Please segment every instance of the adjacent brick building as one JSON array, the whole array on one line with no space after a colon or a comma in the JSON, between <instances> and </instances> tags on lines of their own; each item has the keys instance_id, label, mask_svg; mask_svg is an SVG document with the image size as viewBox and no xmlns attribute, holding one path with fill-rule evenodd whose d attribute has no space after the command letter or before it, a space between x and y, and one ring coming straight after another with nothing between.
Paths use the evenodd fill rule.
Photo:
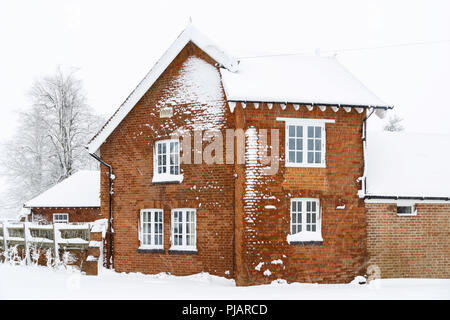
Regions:
<instances>
[{"instance_id":1,"label":"adjacent brick building","mask_svg":"<svg viewBox=\"0 0 450 320\"><path fill-rule=\"evenodd\" d=\"M366 174L365 197L367 224L369 264L375 267L371 270L384 278L450 278L450 189L448 164L450 160L450 153L441 147L449 144L450 139L448 135L436 134L389 132L381 133L369 132L367 143L367 157L368 165Z\"/></svg>"},{"instance_id":2,"label":"adjacent brick building","mask_svg":"<svg viewBox=\"0 0 450 320\"><path fill-rule=\"evenodd\" d=\"M28 201L23 206L29 210L27 220L35 222L47 223L56 222L92 222L96 220L104 218L100 210L100 171L81 170L34 198Z\"/></svg>"},{"instance_id":3,"label":"adjacent brick building","mask_svg":"<svg viewBox=\"0 0 450 320\"><path fill-rule=\"evenodd\" d=\"M333 58L317 57L287 57L243 59L239 61L228 55L190 25L177 39L133 92L89 144L89 152L101 162L101 217L112 217L112 261L117 272L169 273L179 275L206 272L235 279L238 285L267 283L280 278L290 281L335 283L351 281L356 275L364 274L371 261L373 234L372 229L378 218L370 208L367 214L364 198L365 174L364 139L366 120L374 110L380 115L389 107L364 87ZM222 136L223 148L211 148L211 137ZM174 133L186 134L179 139Z\"/></svg>"}]
</instances>

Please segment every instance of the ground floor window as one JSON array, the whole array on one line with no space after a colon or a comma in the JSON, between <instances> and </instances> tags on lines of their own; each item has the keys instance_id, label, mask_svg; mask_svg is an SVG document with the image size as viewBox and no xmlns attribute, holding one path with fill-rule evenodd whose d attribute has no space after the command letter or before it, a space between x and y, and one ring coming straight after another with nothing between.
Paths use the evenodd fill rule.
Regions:
<instances>
[{"instance_id":1,"label":"ground floor window","mask_svg":"<svg viewBox=\"0 0 450 320\"><path fill-rule=\"evenodd\" d=\"M56 223L68 223L69 221L69 214L65 213L57 213L53 214L53 222Z\"/></svg>"},{"instance_id":2,"label":"ground floor window","mask_svg":"<svg viewBox=\"0 0 450 320\"><path fill-rule=\"evenodd\" d=\"M417 215L417 213L414 205L410 205L398 204L397 207L397 215L400 216L413 216Z\"/></svg>"},{"instance_id":3,"label":"ground floor window","mask_svg":"<svg viewBox=\"0 0 450 320\"><path fill-rule=\"evenodd\" d=\"M196 209L172 209L171 238L171 250L177 250L196 251Z\"/></svg>"},{"instance_id":4,"label":"ground floor window","mask_svg":"<svg viewBox=\"0 0 450 320\"><path fill-rule=\"evenodd\" d=\"M290 233L287 239L289 243L294 242L308 242L323 241L321 233L321 211L319 199L305 198L297 198L291 199L290 206Z\"/></svg>"},{"instance_id":5,"label":"ground floor window","mask_svg":"<svg viewBox=\"0 0 450 320\"><path fill-rule=\"evenodd\" d=\"M163 249L163 210L159 209L142 209L140 213L140 233L139 231L140 239L140 247L143 248Z\"/></svg>"}]
</instances>

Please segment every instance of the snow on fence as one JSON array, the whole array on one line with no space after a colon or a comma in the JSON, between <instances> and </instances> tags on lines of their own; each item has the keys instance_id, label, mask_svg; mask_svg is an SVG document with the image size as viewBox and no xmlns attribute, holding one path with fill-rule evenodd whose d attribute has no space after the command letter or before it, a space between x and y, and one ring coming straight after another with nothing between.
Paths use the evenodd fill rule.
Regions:
<instances>
[{"instance_id":1,"label":"snow on fence","mask_svg":"<svg viewBox=\"0 0 450 320\"><path fill-rule=\"evenodd\" d=\"M25 264L31 264L30 248L37 248L51 250L56 263L60 261L60 250L73 250L88 251L89 247L99 247L100 251L102 246L97 244L97 242L101 243L105 233L107 224L106 219L101 219L94 222L88 223L64 223L42 224L28 222L8 221L0 221L0 251L3 251L3 256L7 259L7 253L9 249L17 250L18 245L23 249ZM101 235L95 241L91 241L91 232Z\"/></svg>"}]
</instances>

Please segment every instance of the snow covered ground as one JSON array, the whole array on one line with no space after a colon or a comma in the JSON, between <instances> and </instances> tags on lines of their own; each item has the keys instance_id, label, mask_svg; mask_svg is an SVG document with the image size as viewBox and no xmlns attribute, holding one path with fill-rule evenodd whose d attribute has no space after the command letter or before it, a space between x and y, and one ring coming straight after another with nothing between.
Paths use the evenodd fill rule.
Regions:
<instances>
[{"instance_id":1,"label":"snow covered ground","mask_svg":"<svg viewBox=\"0 0 450 320\"><path fill-rule=\"evenodd\" d=\"M110 270L103 270L98 277L81 275L78 271L68 270L54 270L43 267L29 267L12 266L8 264L0 264L0 299L189 299L318 299L450 299L450 279L389 279L377 280L368 285L350 284L329 285L309 284L276 284L247 287L236 287L234 281L204 273L182 277L171 276L166 274L150 275L117 273Z\"/></svg>"}]
</instances>

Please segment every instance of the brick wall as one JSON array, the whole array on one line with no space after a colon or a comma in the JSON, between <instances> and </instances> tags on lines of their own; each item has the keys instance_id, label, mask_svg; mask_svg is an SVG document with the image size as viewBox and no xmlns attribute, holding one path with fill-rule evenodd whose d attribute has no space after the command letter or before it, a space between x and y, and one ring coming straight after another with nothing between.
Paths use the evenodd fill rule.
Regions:
<instances>
[{"instance_id":1,"label":"brick wall","mask_svg":"<svg viewBox=\"0 0 450 320\"><path fill-rule=\"evenodd\" d=\"M381 278L450 278L450 244L449 240L450 228L450 204L416 204L417 216L397 216L395 204L379 204L367 203L368 237L368 251L370 258L370 264L379 266Z\"/></svg>"},{"instance_id":2,"label":"brick wall","mask_svg":"<svg viewBox=\"0 0 450 320\"><path fill-rule=\"evenodd\" d=\"M101 147L100 152L102 159L112 165L115 177L114 184L113 215L114 241L114 267L119 272L135 272L150 273L169 272L176 275L185 275L205 271L216 275L233 277L233 238L234 172L233 165L181 164L181 170L185 177L181 184L152 184L153 170L153 146L155 141L170 138L171 133L181 126L188 129L214 127L224 133L226 129L233 127L232 117L226 105L223 90L220 84L220 74L213 60L190 42L142 98ZM169 253L171 210L177 208L196 208L197 230L197 254L179 254ZM164 252L139 252L138 225L140 210L146 208L164 209ZM197 89L185 85L204 86L203 74L199 74L198 83L180 81L193 60L208 71L207 81L218 82L219 99L204 101L202 97L184 100L177 94L190 92ZM102 166L101 193L101 210L104 215L108 215L108 182L106 169ZM173 118L159 118L159 107L169 101L173 101L174 106Z\"/></svg>"},{"instance_id":3,"label":"brick wall","mask_svg":"<svg viewBox=\"0 0 450 320\"><path fill-rule=\"evenodd\" d=\"M69 222L92 222L99 219L105 218L108 216L103 216L99 208L32 208L32 212L35 219L42 219L50 223L53 222L53 214L58 213L69 213ZM29 218L31 222L31 215Z\"/></svg>"},{"instance_id":4,"label":"brick wall","mask_svg":"<svg viewBox=\"0 0 450 320\"><path fill-rule=\"evenodd\" d=\"M361 130L364 113L358 113L354 110L348 113L341 109L335 112L328 108L324 111L316 108L310 111L303 105L297 111L289 103L284 110L276 103L271 110L263 103L256 109L249 103L244 110L239 103L235 110L236 123L238 128L279 129L280 135L280 168L278 174L271 176L260 175L260 167L249 164L236 166L237 177L236 182L236 279L238 285L265 283L281 278L289 281L334 283L351 281L355 276L365 272L366 250L366 227L364 204L356 195L360 186L356 179L362 175L363 154L361 136ZM326 168L286 168L284 162L285 122L277 121L275 117L334 119L335 123L326 123ZM290 198L319 198L322 208L322 227L323 245L288 245L286 238L290 231ZM270 262L280 259L284 264L273 264ZM344 205L345 209L340 211L335 207ZM264 262L259 271L254 268ZM270 276L263 275L266 270L271 272ZM267 205L276 207L276 210L266 208Z\"/></svg>"}]
</instances>

